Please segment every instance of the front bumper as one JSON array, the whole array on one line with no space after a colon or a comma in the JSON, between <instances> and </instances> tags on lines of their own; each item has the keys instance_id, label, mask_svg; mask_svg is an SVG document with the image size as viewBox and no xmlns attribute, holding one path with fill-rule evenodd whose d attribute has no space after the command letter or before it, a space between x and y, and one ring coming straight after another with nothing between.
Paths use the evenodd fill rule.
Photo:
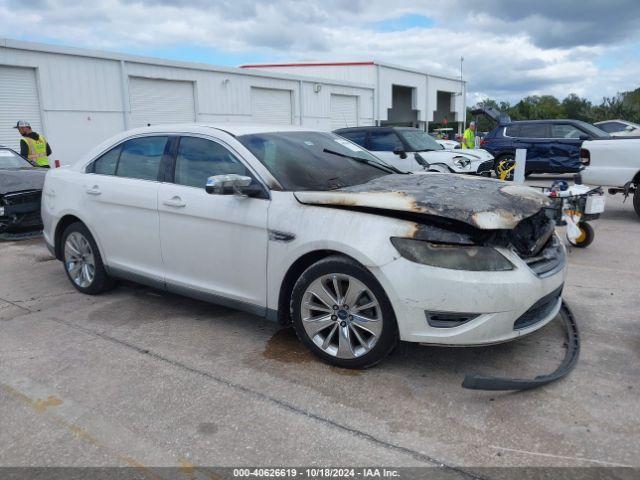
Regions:
<instances>
[{"instance_id":1,"label":"front bumper","mask_svg":"<svg viewBox=\"0 0 640 480\"><path fill-rule=\"evenodd\" d=\"M31 230L37 230L42 228L42 221L40 212L41 208L41 191L34 191L20 192L5 194L2 198L0 205L2 208L2 215L0 215L0 232L15 232Z\"/></svg>"},{"instance_id":2,"label":"front bumper","mask_svg":"<svg viewBox=\"0 0 640 480\"><path fill-rule=\"evenodd\" d=\"M545 325L557 315L561 307L561 291L566 272L565 264L544 275L538 275L512 251L500 250L515 266L514 270L503 272L472 272L432 267L411 262L401 257L380 268L380 280L388 294L396 315L401 339L405 341L442 345L462 346L483 345L505 342L532 332ZM465 315L472 318L457 326L441 327L442 323L430 321L436 311L436 319L454 315Z\"/></svg>"}]
</instances>

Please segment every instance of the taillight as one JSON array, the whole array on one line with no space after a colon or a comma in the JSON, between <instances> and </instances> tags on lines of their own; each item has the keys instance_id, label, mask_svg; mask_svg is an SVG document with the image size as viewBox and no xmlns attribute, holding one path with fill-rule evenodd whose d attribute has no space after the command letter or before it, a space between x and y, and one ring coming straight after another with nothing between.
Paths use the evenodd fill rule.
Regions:
<instances>
[{"instance_id":1,"label":"taillight","mask_svg":"<svg viewBox=\"0 0 640 480\"><path fill-rule=\"evenodd\" d=\"M54 168L60 168L61 165L60 160L54 160Z\"/></svg>"},{"instance_id":2,"label":"taillight","mask_svg":"<svg viewBox=\"0 0 640 480\"><path fill-rule=\"evenodd\" d=\"M580 163L585 166L589 165L590 163L590 154L589 150L582 148L580 150Z\"/></svg>"},{"instance_id":3,"label":"taillight","mask_svg":"<svg viewBox=\"0 0 640 480\"><path fill-rule=\"evenodd\" d=\"M485 146L488 142L487 140L483 138L480 143L480 146Z\"/></svg>"}]
</instances>

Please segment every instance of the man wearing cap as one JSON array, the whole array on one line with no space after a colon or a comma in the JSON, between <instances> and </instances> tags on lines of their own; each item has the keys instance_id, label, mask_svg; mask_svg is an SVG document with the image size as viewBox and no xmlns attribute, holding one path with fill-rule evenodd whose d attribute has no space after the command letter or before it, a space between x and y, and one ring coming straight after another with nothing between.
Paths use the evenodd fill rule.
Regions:
<instances>
[{"instance_id":1,"label":"man wearing cap","mask_svg":"<svg viewBox=\"0 0 640 480\"><path fill-rule=\"evenodd\" d=\"M52 151L44 136L33 131L29 123L25 121L18 121L14 128L17 128L22 136L20 144L20 155L27 159L38 166L49 168L49 164L48 157Z\"/></svg>"}]
</instances>

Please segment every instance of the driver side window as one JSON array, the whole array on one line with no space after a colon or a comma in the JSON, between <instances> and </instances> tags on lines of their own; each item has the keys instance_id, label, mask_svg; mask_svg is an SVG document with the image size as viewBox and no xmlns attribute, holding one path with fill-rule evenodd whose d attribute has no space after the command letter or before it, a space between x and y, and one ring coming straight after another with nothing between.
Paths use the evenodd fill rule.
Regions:
<instances>
[{"instance_id":1,"label":"driver side window","mask_svg":"<svg viewBox=\"0 0 640 480\"><path fill-rule=\"evenodd\" d=\"M391 152L398 148L403 148L403 144L394 131L371 131L369 137L369 149L372 151L387 151Z\"/></svg>"},{"instance_id":2,"label":"driver side window","mask_svg":"<svg viewBox=\"0 0 640 480\"><path fill-rule=\"evenodd\" d=\"M174 183L181 185L204 188L207 178L211 176L229 174L236 174L246 176L252 176L248 170L230 151L220 144L203 138L193 137L181 137L176 159Z\"/></svg>"}]
</instances>

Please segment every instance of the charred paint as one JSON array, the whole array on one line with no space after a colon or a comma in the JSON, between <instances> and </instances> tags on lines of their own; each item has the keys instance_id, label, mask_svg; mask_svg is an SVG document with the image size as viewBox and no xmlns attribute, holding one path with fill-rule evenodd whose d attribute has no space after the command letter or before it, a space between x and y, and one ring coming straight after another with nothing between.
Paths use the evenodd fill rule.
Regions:
<instances>
[{"instance_id":1,"label":"charred paint","mask_svg":"<svg viewBox=\"0 0 640 480\"><path fill-rule=\"evenodd\" d=\"M300 202L308 204L366 208L418 213L464 223L482 230L513 229L524 219L534 215L549 204L546 196L529 187L509 185L497 180L471 178L448 174L439 174L433 173L421 175L390 175L378 178L364 184L340 189L328 192L296 192L296 196Z\"/></svg>"}]
</instances>

